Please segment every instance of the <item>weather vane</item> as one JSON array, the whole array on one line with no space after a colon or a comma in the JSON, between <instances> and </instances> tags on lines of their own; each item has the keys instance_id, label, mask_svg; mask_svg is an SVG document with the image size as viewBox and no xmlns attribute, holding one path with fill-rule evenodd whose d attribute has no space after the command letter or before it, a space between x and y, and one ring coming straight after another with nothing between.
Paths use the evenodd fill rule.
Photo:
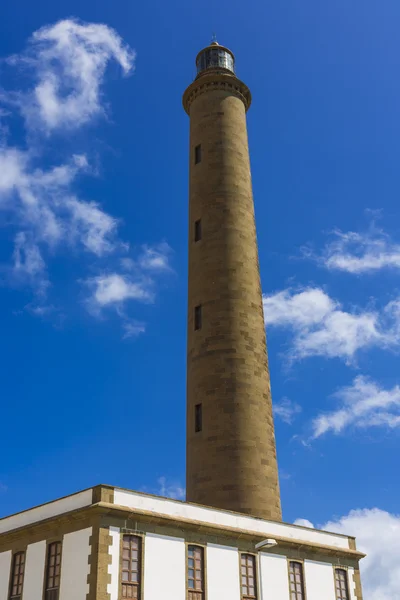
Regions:
<instances>
[{"instance_id":1,"label":"weather vane","mask_svg":"<svg viewBox=\"0 0 400 600\"><path fill-rule=\"evenodd\" d=\"M216 34L214 33L213 32L212 37L211 43L218 43L217 40Z\"/></svg>"}]
</instances>

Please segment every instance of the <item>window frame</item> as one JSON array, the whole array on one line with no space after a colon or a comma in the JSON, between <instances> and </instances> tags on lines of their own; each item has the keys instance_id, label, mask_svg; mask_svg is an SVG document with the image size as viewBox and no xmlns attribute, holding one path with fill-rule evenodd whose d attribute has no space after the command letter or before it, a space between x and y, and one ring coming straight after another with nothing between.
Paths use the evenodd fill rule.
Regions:
<instances>
[{"instance_id":1,"label":"window frame","mask_svg":"<svg viewBox=\"0 0 400 600\"><path fill-rule=\"evenodd\" d=\"M207 585L206 576L206 546L195 542L186 542L186 553L185 574L186 600L205 600L206 596ZM190 548L193 548L201 550L201 566L202 588L201 590L194 588L189 588L189 559L191 558L189 555ZM196 570L196 566L194 564L194 571ZM193 579L196 581L196 578ZM196 560L195 558L192 560Z\"/></svg>"},{"instance_id":2,"label":"window frame","mask_svg":"<svg viewBox=\"0 0 400 600\"><path fill-rule=\"evenodd\" d=\"M194 330L197 331L201 330L202 328L203 321L202 316L202 304L199 304L194 307Z\"/></svg>"},{"instance_id":3,"label":"window frame","mask_svg":"<svg viewBox=\"0 0 400 600\"><path fill-rule=\"evenodd\" d=\"M44 574L43 595L43 600L59 600L61 583L62 563L63 543L63 539L55 539L47 540L46 551L46 557ZM60 558L59 565L59 574L58 572L59 581L58 586L52 588L48 587L49 578L50 560L50 550L53 545L60 545L60 550L59 554ZM58 556L57 551L55 556ZM57 566L56 564L53 566Z\"/></svg>"},{"instance_id":4,"label":"window frame","mask_svg":"<svg viewBox=\"0 0 400 600\"><path fill-rule=\"evenodd\" d=\"M291 572L290 568L292 563L300 565L301 569L301 598L297 597L296 598L296 600L307 600L306 584L305 579L304 564L304 560L298 559L288 559L288 577L289 589L289 593L290 599L292 593L291 586L291 582L290 578ZM298 593L297 590L295 591L296 597Z\"/></svg>"},{"instance_id":5,"label":"window frame","mask_svg":"<svg viewBox=\"0 0 400 600\"><path fill-rule=\"evenodd\" d=\"M199 403L195 405L195 416L194 414L195 420L195 433L200 433L203 429L203 418L202 407L202 403Z\"/></svg>"},{"instance_id":6,"label":"window frame","mask_svg":"<svg viewBox=\"0 0 400 600\"><path fill-rule=\"evenodd\" d=\"M120 531L120 550L119 573L119 599L124 600L129 597L123 595L123 586L127 584L137 589L137 599L141 600L143 592L144 564L144 536L138 532L130 531ZM126 581L123 580L122 575L124 571L123 567L124 555L123 557L124 545L124 537L136 538L139 542L138 549L138 567L137 571L139 580L138 582ZM131 600L135 600L134 595ZM131 558L128 559L131 563Z\"/></svg>"},{"instance_id":7,"label":"window frame","mask_svg":"<svg viewBox=\"0 0 400 600\"><path fill-rule=\"evenodd\" d=\"M240 592L240 596L241 600L257 600L259 592L258 571L258 555L250 552L239 552L239 572ZM242 569L245 565L242 565L242 557L252 557L253 561L253 570L254 588L254 595L247 594L243 593L243 587L242 575L243 577ZM249 579L248 569L248 565L246 565L246 579ZM246 583L246 587L249 587L248 583Z\"/></svg>"},{"instance_id":8,"label":"window frame","mask_svg":"<svg viewBox=\"0 0 400 600\"><path fill-rule=\"evenodd\" d=\"M201 144L197 144L194 148L194 164L195 166L201 163L202 161L202 146Z\"/></svg>"},{"instance_id":9,"label":"window frame","mask_svg":"<svg viewBox=\"0 0 400 600\"><path fill-rule=\"evenodd\" d=\"M8 600L21 600L23 596L26 565L26 549L22 550L19 550L13 553L11 558L10 575L8 595ZM20 585L21 587L21 592L13 595L14 580L15 576L20 577L21 575L20 569L17 574L15 573L16 561L18 556L23 556L22 582L17 584L17 590ZM17 566L20 567L21 563Z\"/></svg>"},{"instance_id":10,"label":"window frame","mask_svg":"<svg viewBox=\"0 0 400 600\"><path fill-rule=\"evenodd\" d=\"M343 600L338 598L337 589L337 572L340 571L344 573L345 575L346 596L345 600L350 600L350 594L349 577L348 570L346 567L340 566L334 566L334 576L335 596L336 600Z\"/></svg>"},{"instance_id":11,"label":"window frame","mask_svg":"<svg viewBox=\"0 0 400 600\"><path fill-rule=\"evenodd\" d=\"M201 241L202 237L202 222L201 218L194 221L194 242L198 242Z\"/></svg>"}]
</instances>

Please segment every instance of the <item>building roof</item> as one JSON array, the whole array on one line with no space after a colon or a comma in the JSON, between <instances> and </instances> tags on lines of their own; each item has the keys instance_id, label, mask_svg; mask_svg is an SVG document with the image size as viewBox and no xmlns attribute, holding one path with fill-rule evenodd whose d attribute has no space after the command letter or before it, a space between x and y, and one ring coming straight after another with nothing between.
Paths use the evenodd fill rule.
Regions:
<instances>
[{"instance_id":1,"label":"building roof","mask_svg":"<svg viewBox=\"0 0 400 600\"><path fill-rule=\"evenodd\" d=\"M223 535L236 538L245 538L256 543L266 538L275 538L280 546L312 549L331 555L352 557L356 559L363 558L363 554L355 551L354 537L281 522L267 520L242 514L135 491L107 485L98 485L64 497L0 519L0 536L27 529L44 522L51 521L70 515L76 517L79 513L86 514L93 511L121 517L129 521L133 518L168 525L174 524L183 529L189 529L212 535Z\"/></svg>"}]
</instances>

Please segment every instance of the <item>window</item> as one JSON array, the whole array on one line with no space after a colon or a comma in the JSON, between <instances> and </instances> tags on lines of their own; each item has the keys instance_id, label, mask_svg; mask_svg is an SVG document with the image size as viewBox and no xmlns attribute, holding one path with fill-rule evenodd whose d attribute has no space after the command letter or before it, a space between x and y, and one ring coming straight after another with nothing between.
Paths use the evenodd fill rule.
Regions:
<instances>
[{"instance_id":1,"label":"window","mask_svg":"<svg viewBox=\"0 0 400 600\"><path fill-rule=\"evenodd\" d=\"M61 542L56 542L49 544L48 548L45 591L45 600L58 600L59 596L61 565L61 554L62 546Z\"/></svg>"},{"instance_id":2,"label":"window","mask_svg":"<svg viewBox=\"0 0 400 600\"><path fill-rule=\"evenodd\" d=\"M127 535L123 535L122 562L122 599L139 599L141 595L141 566L142 540L139 536Z\"/></svg>"},{"instance_id":3,"label":"window","mask_svg":"<svg viewBox=\"0 0 400 600\"><path fill-rule=\"evenodd\" d=\"M198 432L202 431L202 404L199 404L195 405L195 432Z\"/></svg>"},{"instance_id":4,"label":"window","mask_svg":"<svg viewBox=\"0 0 400 600\"><path fill-rule=\"evenodd\" d=\"M204 552L203 548L198 546L188 545L187 564L187 578L188 600L204 600Z\"/></svg>"},{"instance_id":5,"label":"window","mask_svg":"<svg viewBox=\"0 0 400 600\"><path fill-rule=\"evenodd\" d=\"M195 222L194 241L196 242L201 240L202 236L201 220L200 219L195 221Z\"/></svg>"},{"instance_id":6,"label":"window","mask_svg":"<svg viewBox=\"0 0 400 600\"><path fill-rule=\"evenodd\" d=\"M253 599L257 598L256 575L256 564L254 555L246 554L241 554L241 599Z\"/></svg>"},{"instance_id":7,"label":"window","mask_svg":"<svg viewBox=\"0 0 400 600\"><path fill-rule=\"evenodd\" d=\"M304 586L303 569L302 563L290 561L289 566L289 570L290 592L290 600L305 600Z\"/></svg>"},{"instance_id":8,"label":"window","mask_svg":"<svg viewBox=\"0 0 400 600\"><path fill-rule=\"evenodd\" d=\"M197 145L195 148L195 164L201 163L202 153L201 145Z\"/></svg>"},{"instance_id":9,"label":"window","mask_svg":"<svg viewBox=\"0 0 400 600\"><path fill-rule=\"evenodd\" d=\"M345 569L335 569L335 576L336 600L349 600L349 598L347 572Z\"/></svg>"},{"instance_id":10,"label":"window","mask_svg":"<svg viewBox=\"0 0 400 600\"><path fill-rule=\"evenodd\" d=\"M194 316L194 329L197 330L201 329L202 325L202 309L201 305L199 305L195 307Z\"/></svg>"},{"instance_id":11,"label":"window","mask_svg":"<svg viewBox=\"0 0 400 600\"><path fill-rule=\"evenodd\" d=\"M9 596L9 600L21 600L22 596L25 566L25 552L18 552L13 557L12 568L10 585Z\"/></svg>"}]
</instances>

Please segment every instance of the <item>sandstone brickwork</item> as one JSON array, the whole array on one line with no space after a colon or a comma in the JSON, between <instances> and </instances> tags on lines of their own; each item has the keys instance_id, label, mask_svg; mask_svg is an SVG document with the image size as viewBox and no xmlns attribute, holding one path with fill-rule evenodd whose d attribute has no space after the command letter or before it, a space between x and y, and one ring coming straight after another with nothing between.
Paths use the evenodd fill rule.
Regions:
<instances>
[{"instance_id":1,"label":"sandstone brickwork","mask_svg":"<svg viewBox=\"0 0 400 600\"><path fill-rule=\"evenodd\" d=\"M188 296L187 387L187 500L223 509L233 510L267 519L281 520L281 510L270 384L263 313L246 121L246 110L250 103L250 93L247 87L232 74L214 71L199 76L184 93L184 106L190 117L189 265ZM202 431L195 432L195 407L200 403L202 408ZM202 319L201 328L195 331L194 314L195 306L201 306ZM195 223L201 219L201 240L195 241ZM201 145L201 160L196 164L195 147Z\"/></svg>"}]
</instances>

